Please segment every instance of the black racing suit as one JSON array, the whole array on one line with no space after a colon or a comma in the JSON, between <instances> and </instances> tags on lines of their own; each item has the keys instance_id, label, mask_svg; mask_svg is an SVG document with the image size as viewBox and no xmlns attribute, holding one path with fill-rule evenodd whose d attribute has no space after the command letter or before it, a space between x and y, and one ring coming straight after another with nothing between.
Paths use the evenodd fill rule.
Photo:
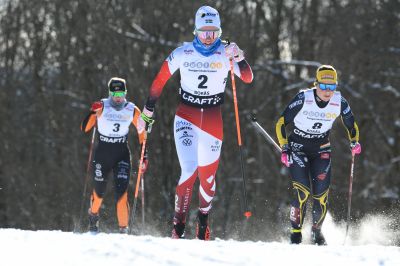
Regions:
<instances>
[{"instance_id":1,"label":"black racing suit","mask_svg":"<svg viewBox=\"0 0 400 266\"><path fill-rule=\"evenodd\" d=\"M290 217L293 232L301 230L306 210L306 203L310 195L313 197L313 204L312 219L314 228L320 228L323 222L327 212L328 196L331 178L331 150L329 138L329 130L321 136L314 136L311 134L305 134L295 126L293 131L287 139L285 127L289 124L293 122L297 114L301 111L304 104L304 92L299 92L285 109L276 125L276 132L281 147L289 153L289 157L290 165L289 169L292 179L294 197L291 204ZM354 141L358 142L359 131L348 103L342 95L341 100L340 115L349 135L350 141ZM330 102L325 102L319 99L314 88L314 99L321 111Z\"/></svg>"}]
</instances>

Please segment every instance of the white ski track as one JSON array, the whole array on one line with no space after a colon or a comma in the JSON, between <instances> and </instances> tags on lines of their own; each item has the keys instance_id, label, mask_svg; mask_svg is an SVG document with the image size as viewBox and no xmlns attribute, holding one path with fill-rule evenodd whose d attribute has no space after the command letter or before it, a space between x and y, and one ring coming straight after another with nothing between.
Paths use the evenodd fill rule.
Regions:
<instances>
[{"instance_id":1,"label":"white ski track","mask_svg":"<svg viewBox=\"0 0 400 266\"><path fill-rule=\"evenodd\" d=\"M305 244L297 245L275 242L261 242L226 240L217 239L213 241L187 240L174 240L169 238L99 233L95 236L89 233L79 234L70 232L52 231L27 231L15 229L0 229L0 255L1 265L14 265L69 266L84 265L109 266L116 265L120 266L129 265L226 265L299 265L321 265L328 266L349 265L353 266L360 265L366 266L371 265L387 266L392 265L400 266L400 248L395 246L371 245L354 246L335 244L321 247Z\"/></svg>"}]
</instances>

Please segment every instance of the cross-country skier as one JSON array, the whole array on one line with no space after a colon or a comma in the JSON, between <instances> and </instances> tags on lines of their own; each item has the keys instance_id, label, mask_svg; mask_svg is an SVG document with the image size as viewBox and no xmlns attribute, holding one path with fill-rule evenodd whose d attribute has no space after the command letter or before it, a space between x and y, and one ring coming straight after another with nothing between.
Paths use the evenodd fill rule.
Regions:
<instances>
[{"instance_id":1,"label":"cross-country skier","mask_svg":"<svg viewBox=\"0 0 400 266\"><path fill-rule=\"evenodd\" d=\"M254 78L250 67L244 58L243 52L234 42L225 47L220 38L222 32L220 22L219 12L210 6L201 6L196 13L195 18L194 41L185 43L174 50L163 63L160 70L151 86L149 96L138 124L142 128L151 121L156 103L166 83L172 75L179 69L181 78L179 91L181 102L176 111L174 123L174 137L181 170L181 174L176 188L175 203L175 210L173 222L172 238L184 238L186 218L191 200L193 185L198 176L200 181L198 219L196 234L197 238L203 240L210 240L210 232L208 217L216 187L215 175L218 167L223 137L223 126L221 112L221 105L224 101L224 91L226 86L227 76L230 69L230 57L234 64L234 73L247 84Z\"/></svg>"},{"instance_id":2,"label":"cross-country skier","mask_svg":"<svg viewBox=\"0 0 400 266\"><path fill-rule=\"evenodd\" d=\"M298 93L286 108L276 124L276 133L282 150L281 161L289 168L292 179L294 198L291 204L290 219L292 227L290 239L292 244L299 244L303 240L301 231L306 210L306 203L311 195L313 201L312 218L312 241L318 245L326 245L325 238L320 230L327 212L328 197L331 175L331 148L329 138L329 133L336 118L340 116L348 132L351 151L353 155L361 153L361 146L359 142L359 131L349 104L337 89L337 72L331 65L321 65L316 72L316 80L313 88ZM293 121L294 125L293 131L287 138L285 127Z\"/></svg>"},{"instance_id":3,"label":"cross-country skier","mask_svg":"<svg viewBox=\"0 0 400 266\"><path fill-rule=\"evenodd\" d=\"M99 232L99 213L106 189L109 171L113 170L117 215L120 233L128 233L129 207L127 193L131 169L130 156L130 151L128 145L128 134L131 123L137 128L138 117L140 116L140 109L131 102L126 100L127 89L125 80L117 77L112 77L108 83L109 97L93 103L91 107L90 112L81 124L81 130L88 133L97 123L98 137L98 144L94 154L93 167L93 172L94 188L91 194L89 214L89 231L94 232ZM138 132L139 143L142 144L146 132L143 130ZM146 171L148 163L146 153L142 168L143 173Z\"/></svg>"}]
</instances>

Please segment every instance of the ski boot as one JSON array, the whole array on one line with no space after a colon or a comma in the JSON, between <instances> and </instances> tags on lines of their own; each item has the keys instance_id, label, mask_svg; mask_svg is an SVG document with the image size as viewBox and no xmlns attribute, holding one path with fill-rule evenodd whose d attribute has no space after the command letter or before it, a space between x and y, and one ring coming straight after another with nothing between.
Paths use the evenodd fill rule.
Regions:
<instances>
[{"instance_id":1,"label":"ski boot","mask_svg":"<svg viewBox=\"0 0 400 266\"><path fill-rule=\"evenodd\" d=\"M291 244L300 244L302 241L302 236L301 229L292 229L291 231L290 238Z\"/></svg>"},{"instance_id":2,"label":"ski boot","mask_svg":"<svg viewBox=\"0 0 400 266\"><path fill-rule=\"evenodd\" d=\"M122 234L128 234L129 233L129 229L126 225L125 227L119 227L119 233Z\"/></svg>"},{"instance_id":3,"label":"ski boot","mask_svg":"<svg viewBox=\"0 0 400 266\"><path fill-rule=\"evenodd\" d=\"M174 239L183 239L184 237L185 223L174 222L174 229L173 227L171 238Z\"/></svg>"},{"instance_id":4,"label":"ski boot","mask_svg":"<svg viewBox=\"0 0 400 266\"><path fill-rule=\"evenodd\" d=\"M198 213L198 222L196 228L196 235L197 239L206 241L210 240L210 231L208 223L208 212L207 214L203 214L200 210Z\"/></svg>"},{"instance_id":5,"label":"ski boot","mask_svg":"<svg viewBox=\"0 0 400 266\"><path fill-rule=\"evenodd\" d=\"M94 233L98 233L99 231L99 215L97 214L93 214L89 209L88 213L89 217L89 232Z\"/></svg>"},{"instance_id":6,"label":"ski boot","mask_svg":"<svg viewBox=\"0 0 400 266\"><path fill-rule=\"evenodd\" d=\"M327 245L326 241L323 234L322 233L320 228L314 228L313 226L312 231L312 242L317 245Z\"/></svg>"}]
</instances>

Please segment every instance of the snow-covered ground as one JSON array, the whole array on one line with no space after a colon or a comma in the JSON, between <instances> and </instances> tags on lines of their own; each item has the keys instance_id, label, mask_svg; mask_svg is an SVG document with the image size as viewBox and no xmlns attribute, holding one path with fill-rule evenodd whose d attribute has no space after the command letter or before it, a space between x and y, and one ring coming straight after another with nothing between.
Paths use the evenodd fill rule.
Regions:
<instances>
[{"instance_id":1,"label":"snow-covered ground","mask_svg":"<svg viewBox=\"0 0 400 266\"><path fill-rule=\"evenodd\" d=\"M138 236L100 233L96 235L56 231L27 231L15 229L0 229L0 257L1 265L16 265L65 266L88 265L103 266L146 265L248 265L308 265L340 266L347 265L363 265L396 266L400 265L400 248L394 246L392 239L400 234L390 230L390 221L383 217L370 217L363 221L356 229L352 227L350 235L344 246L344 225L335 225L329 215L324 225L325 235L329 245L321 247L308 244L309 238L305 237L305 243L301 245L289 245L286 238L279 242L261 242L226 240L217 239L213 241L206 242L198 240L174 240L167 238L148 236ZM306 237L310 232L304 231Z\"/></svg>"},{"instance_id":2,"label":"snow-covered ground","mask_svg":"<svg viewBox=\"0 0 400 266\"><path fill-rule=\"evenodd\" d=\"M94 265L98 266L105 265L109 266L114 265L120 266L129 265L263 265L353 265L394 265L400 265L400 251L398 247L377 245L348 246L332 245L321 247L309 245L290 245L286 243L270 242L272 243L244 241L246 242L218 240L206 242L198 240L174 240L167 238L161 238L149 236L134 236L102 233L95 235L55 231L27 231L12 229L0 229L0 240L1 265L58 265Z\"/></svg>"},{"instance_id":3,"label":"snow-covered ground","mask_svg":"<svg viewBox=\"0 0 400 266\"><path fill-rule=\"evenodd\" d=\"M97 235L83 234L75 234L70 232L52 231L27 231L12 229L0 229L0 241L1 265L39 265L43 266L80 265L112 266L137 265L271 265L353 265L382 265L400 265L400 251L398 247L377 245L348 246L338 245L331 245L323 247L308 245L290 245L286 243L270 242L246 242L218 240L206 242L198 240L174 240L167 238L161 238L149 236L136 236L101 233Z\"/></svg>"}]
</instances>

